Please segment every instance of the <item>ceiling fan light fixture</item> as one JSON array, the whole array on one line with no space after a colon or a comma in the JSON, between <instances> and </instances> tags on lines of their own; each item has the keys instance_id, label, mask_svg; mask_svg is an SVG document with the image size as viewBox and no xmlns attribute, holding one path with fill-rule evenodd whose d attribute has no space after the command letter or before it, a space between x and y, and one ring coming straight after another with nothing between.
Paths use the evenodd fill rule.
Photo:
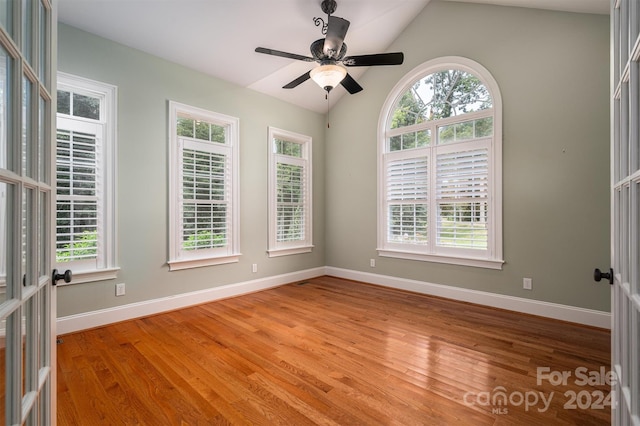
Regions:
<instances>
[{"instance_id":1,"label":"ceiling fan light fixture","mask_svg":"<svg viewBox=\"0 0 640 426\"><path fill-rule=\"evenodd\" d=\"M340 66L333 64L324 64L326 65L321 65L315 68L310 71L310 78L314 81L323 89L329 92L341 82L345 77L347 73L346 69Z\"/></svg>"}]
</instances>

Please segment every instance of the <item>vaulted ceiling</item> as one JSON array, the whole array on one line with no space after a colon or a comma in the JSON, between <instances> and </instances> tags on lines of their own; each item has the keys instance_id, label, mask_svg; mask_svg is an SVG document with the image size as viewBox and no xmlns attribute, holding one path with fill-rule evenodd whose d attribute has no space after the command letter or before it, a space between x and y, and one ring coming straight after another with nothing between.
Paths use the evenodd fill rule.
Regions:
<instances>
[{"instance_id":1,"label":"vaulted ceiling","mask_svg":"<svg viewBox=\"0 0 640 426\"><path fill-rule=\"evenodd\" d=\"M310 80L293 89L281 89L284 85L312 68L316 64L256 53L254 49L259 46L309 56L309 46L312 41L324 37L314 22L315 17L327 18L320 8L320 0L64 0L59 0L59 21L64 23L244 87L252 89L317 112L326 111L327 106L323 90ZM347 56L384 52L411 21L429 2L446 0L337 0L338 6L334 14L351 22L345 41L348 46ZM608 14L609 0L463 0L470 3L482 3L586 13ZM331 104L337 102L347 92L340 87L331 92ZM356 80L366 71L367 67L355 67L348 70Z\"/></svg>"}]
</instances>

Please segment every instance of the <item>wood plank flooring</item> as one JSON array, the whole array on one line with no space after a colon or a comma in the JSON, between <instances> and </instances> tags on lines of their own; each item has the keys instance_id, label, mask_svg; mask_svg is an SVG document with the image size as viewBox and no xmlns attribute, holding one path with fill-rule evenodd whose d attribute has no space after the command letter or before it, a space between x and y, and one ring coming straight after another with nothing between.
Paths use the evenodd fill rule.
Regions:
<instances>
[{"instance_id":1,"label":"wood plank flooring","mask_svg":"<svg viewBox=\"0 0 640 426\"><path fill-rule=\"evenodd\" d=\"M610 425L610 410L606 398L611 390L599 372L610 370L610 335L608 331L328 277L322 277L261 292L62 336L58 349L58 425L208 425L221 424L290 425L542 425ZM546 377L538 373L538 368L548 368ZM564 384L559 379L564 371L569 373Z\"/></svg>"}]
</instances>

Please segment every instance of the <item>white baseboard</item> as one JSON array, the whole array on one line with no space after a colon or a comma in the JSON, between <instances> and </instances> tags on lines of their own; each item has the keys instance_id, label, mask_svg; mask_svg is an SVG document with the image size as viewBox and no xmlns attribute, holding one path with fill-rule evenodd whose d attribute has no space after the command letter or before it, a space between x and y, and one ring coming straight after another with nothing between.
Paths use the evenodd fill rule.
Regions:
<instances>
[{"instance_id":1,"label":"white baseboard","mask_svg":"<svg viewBox=\"0 0 640 426\"><path fill-rule=\"evenodd\" d=\"M326 275L441 297L561 320L607 329L611 328L611 313L527 299L414 280L331 267L320 267L311 269L238 283L110 308L58 318L56 322L58 335L64 334L177 309L263 290L303 280Z\"/></svg>"},{"instance_id":2,"label":"white baseboard","mask_svg":"<svg viewBox=\"0 0 640 426\"><path fill-rule=\"evenodd\" d=\"M426 282L332 267L325 267L325 275L354 280L399 289L493 307L587 325L607 329L611 329L611 314L606 312L516 297Z\"/></svg>"},{"instance_id":3,"label":"white baseboard","mask_svg":"<svg viewBox=\"0 0 640 426\"><path fill-rule=\"evenodd\" d=\"M57 334L59 335L96 327L140 317L147 316L209 302L255 292L303 280L325 275L325 267L311 269L238 283L171 296L94 311L57 318Z\"/></svg>"}]
</instances>

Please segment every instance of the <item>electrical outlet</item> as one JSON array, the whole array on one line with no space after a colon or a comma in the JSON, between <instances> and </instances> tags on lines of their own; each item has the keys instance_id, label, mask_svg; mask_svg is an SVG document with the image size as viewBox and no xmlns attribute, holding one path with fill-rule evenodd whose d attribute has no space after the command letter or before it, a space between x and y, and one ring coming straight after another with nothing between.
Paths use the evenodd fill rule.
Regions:
<instances>
[{"instance_id":1,"label":"electrical outlet","mask_svg":"<svg viewBox=\"0 0 640 426\"><path fill-rule=\"evenodd\" d=\"M252 271L253 273L257 273L258 269L258 265L254 263L253 265L252 263Z\"/></svg>"},{"instance_id":2,"label":"electrical outlet","mask_svg":"<svg viewBox=\"0 0 640 426\"><path fill-rule=\"evenodd\" d=\"M120 284L116 284L116 296L121 296L125 295L125 283L118 283Z\"/></svg>"},{"instance_id":3,"label":"electrical outlet","mask_svg":"<svg viewBox=\"0 0 640 426\"><path fill-rule=\"evenodd\" d=\"M523 278L523 289L530 290L532 290L532 279L530 278Z\"/></svg>"},{"instance_id":4,"label":"electrical outlet","mask_svg":"<svg viewBox=\"0 0 640 426\"><path fill-rule=\"evenodd\" d=\"M370 267L374 268L376 266L376 262L375 259L370 259Z\"/></svg>"}]
</instances>

